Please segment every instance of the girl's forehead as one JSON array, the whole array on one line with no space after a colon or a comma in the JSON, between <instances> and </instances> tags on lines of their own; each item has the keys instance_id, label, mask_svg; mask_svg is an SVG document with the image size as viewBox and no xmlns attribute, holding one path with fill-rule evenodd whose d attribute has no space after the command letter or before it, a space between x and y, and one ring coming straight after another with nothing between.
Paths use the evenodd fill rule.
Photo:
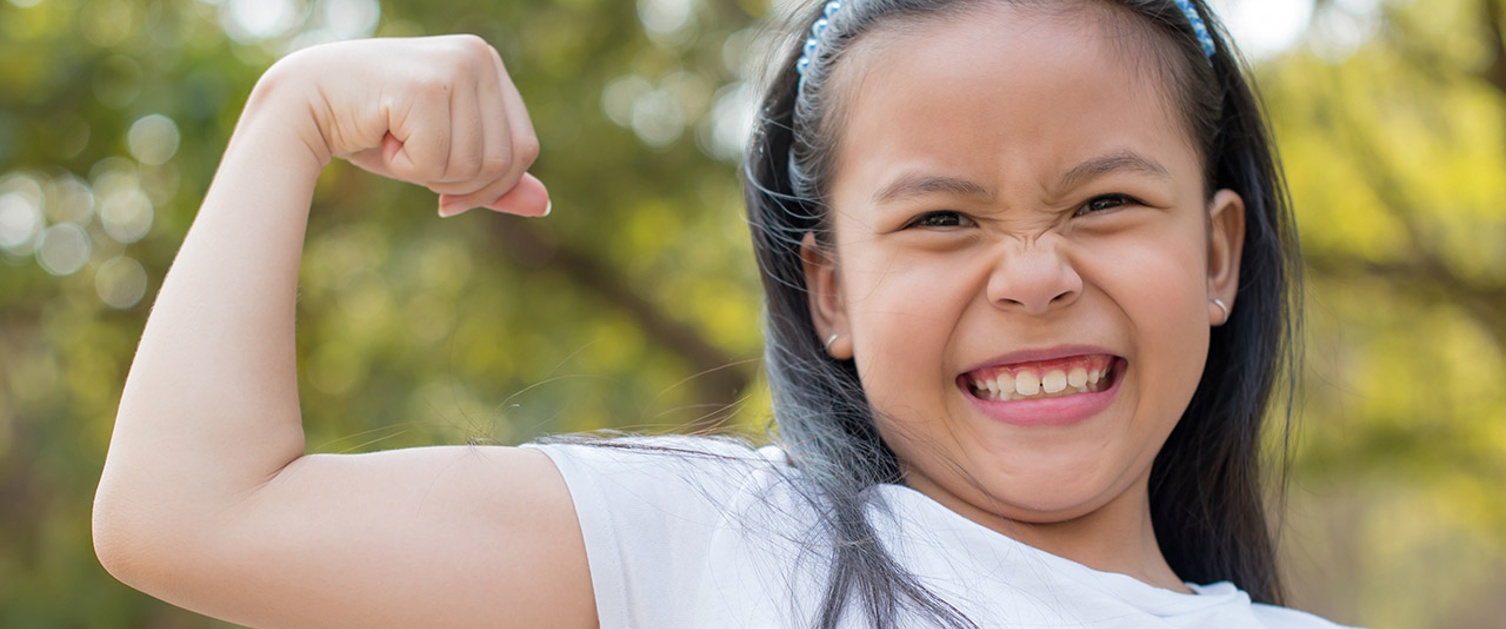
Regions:
<instances>
[{"instance_id":1,"label":"girl's forehead","mask_svg":"<svg viewBox=\"0 0 1506 629\"><path fill-rule=\"evenodd\" d=\"M1048 12L1002 6L895 29L880 30L848 51L833 76L840 116L837 153L838 179L858 173L861 180L876 186L885 166L903 162L928 162L951 169L974 170L1010 169L1016 175L1035 173L1046 176L1093 157L1131 152L1200 171L1193 143L1152 52L1127 31L1141 27L1106 22L1125 17L1094 11Z\"/></svg>"}]
</instances>

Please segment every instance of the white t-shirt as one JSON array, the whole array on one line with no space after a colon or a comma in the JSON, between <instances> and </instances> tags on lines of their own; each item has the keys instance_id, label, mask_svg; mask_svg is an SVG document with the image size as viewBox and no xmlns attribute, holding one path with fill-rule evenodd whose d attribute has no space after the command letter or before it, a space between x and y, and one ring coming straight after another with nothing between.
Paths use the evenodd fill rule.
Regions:
<instances>
[{"instance_id":1,"label":"white t-shirt","mask_svg":"<svg viewBox=\"0 0 1506 629\"><path fill-rule=\"evenodd\" d=\"M630 439L629 444L680 450L669 453L605 445L528 445L546 453L559 468L571 492L583 535L602 629L741 628L809 627L823 600L830 562L812 505L791 481L797 473L777 448L752 449L726 441L681 437ZM887 549L930 590L983 628L1330 628L1338 626L1300 611L1252 603L1246 593L1227 582L1203 586L1189 584L1195 595L1153 587L1126 575L1098 571L1021 543L964 518L922 494L901 486L879 486L869 501L869 518ZM851 604L842 626L867 627L859 605ZM917 621L898 623L904 626L931 626Z\"/></svg>"}]
</instances>

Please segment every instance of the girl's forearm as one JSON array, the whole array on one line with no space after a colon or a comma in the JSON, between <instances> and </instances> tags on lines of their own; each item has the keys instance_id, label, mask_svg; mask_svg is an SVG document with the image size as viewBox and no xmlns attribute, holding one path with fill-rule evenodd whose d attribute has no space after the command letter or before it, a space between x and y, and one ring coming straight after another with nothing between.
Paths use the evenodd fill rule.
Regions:
<instances>
[{"instance_id":1,"label":"girl's forearm","mask_svg":"<svg viewBox=\"0 0 1506 629\"><path fill-rule=\"evenodd\" d=\"M296 381L294 322L297 276L309 206L317 176L327 160L313 117L294 95L280 93L276 77L271 75L254 91L202 207L159 293L126 383L97 500L110 519L97 533L107 544L111 527L155 529L159 521L187 522L196 513L212 512L247 494L303 454L304 444Z\"/></svg>"}]
</instances>

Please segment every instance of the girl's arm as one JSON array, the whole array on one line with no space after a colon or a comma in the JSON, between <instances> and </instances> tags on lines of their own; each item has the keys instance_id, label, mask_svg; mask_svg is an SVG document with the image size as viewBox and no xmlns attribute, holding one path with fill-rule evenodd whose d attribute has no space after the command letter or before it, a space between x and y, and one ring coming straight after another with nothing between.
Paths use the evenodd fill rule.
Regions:
<instances>
[{"instance_id":1,"label":"girl's arm","mask_svg":"<svg viewBox=\"0 0 1506 629\"><path fill-rule=\"evenodd\" d=\"M442 192L442 213L480 205L524 215L543 215L549 203L541 183L525 174L538 148L526 113L494 50L477 38L461 36L418 40L375 40L316 47L291 56L270 69L253 91L206 199L158 296L126 385L94 509L95 546L103 565L122 581L175 604L234 622L256 626L589 627L597 624L584 547L568 492L558 473L542 453L497 447L437 447L354 455L306 455L295 376L294 319L297 274L311 197L320 169L339 156L372 171Z\"/></svg>"}]
</instances>

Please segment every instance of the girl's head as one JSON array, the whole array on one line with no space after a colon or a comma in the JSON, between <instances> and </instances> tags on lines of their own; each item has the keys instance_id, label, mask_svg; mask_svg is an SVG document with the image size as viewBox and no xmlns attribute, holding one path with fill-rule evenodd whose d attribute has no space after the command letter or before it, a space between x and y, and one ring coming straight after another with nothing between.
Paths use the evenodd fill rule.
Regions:
<instances>
[{"instance_id":1,"label":"girl's head","mask_svg":"<svg viewBox=\"0 0 1506 629\"><path fill-rule=\"evenodd\" d=\"M1290 355L1296 256L1294 231L1257 104L1228 47L1207 56L1189 20L1172 0L844 0L809 51L802 32L767 96L748 162L749 210L769 308L768 367L782 436L795 460L840 503L871 483L903 481L962 513L1029 522L1059 522L1106 509L1144 510L1146 493L1161 549L1180 578L1195 581L1233 580L1260 601L1280 599L1259 484L1260 425L1283 359ZM1000 387L1037 391L1031 400L1001 400Z\"/></svg>"}]
</instances>

